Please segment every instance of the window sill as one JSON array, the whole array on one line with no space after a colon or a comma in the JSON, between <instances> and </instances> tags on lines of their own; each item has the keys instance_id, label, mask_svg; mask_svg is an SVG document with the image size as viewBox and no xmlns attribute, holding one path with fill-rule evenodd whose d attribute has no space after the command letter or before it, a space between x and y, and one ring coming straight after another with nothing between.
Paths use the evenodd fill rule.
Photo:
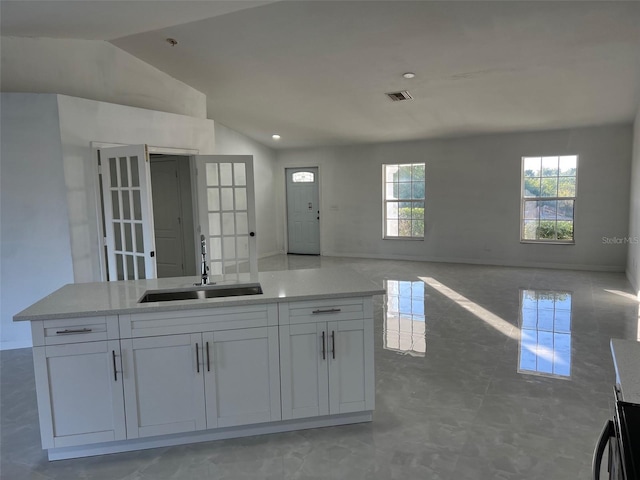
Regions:
<instances>
[{"instance_id":1,"label":"window sill","mask_svg":"<svg viewBox=\"0 0 640 480\"><path fill-rule=\"evenodd\" d=\"M418 241L424 241L424 237L392 237L387 236L383 237L383 240L399 240Z\"/></svg>"},{"instance_id":2,"label":"window sill","mask_svg":"<svg viewBox=\"0 0 640 480\"><path fill-rule=\"evenodd\" d=\"M567 241L551 240L547 241L543 240L520 240L521 245L522 244L539 244L560 245L575 245L575 241Z\"/></svg>"}]
</instances>

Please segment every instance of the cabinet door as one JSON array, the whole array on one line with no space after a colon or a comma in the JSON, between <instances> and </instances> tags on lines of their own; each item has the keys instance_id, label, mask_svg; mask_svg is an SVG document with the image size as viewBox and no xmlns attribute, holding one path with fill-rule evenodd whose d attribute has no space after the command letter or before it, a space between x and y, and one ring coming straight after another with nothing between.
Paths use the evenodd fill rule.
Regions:
<instances>
[{"instance_id":1,"label":"cabinet door","mask_svg":"<svg viewBox=\"0 0 640 480\"><path fill-rule=\"evenodd\" d=\"M331 322L327 323L329 374L329 409L331 414L338 414L369 410L373 410L374 387L373 382L373 343L372 322L364 320L347 320L349 321Z\"/></svg>"},{"instance_id":2,"label":"cabinet door","mask_svg":"<svg viewBox=\"0 0 640 480\"><path fill-rule=\"evenodd\" d=\"M207 428L224 427L281 420L278 345L278 326L213 332L203 334L205 352L204 359L207 423Z\"/></svg>"},{"instance_id":3,"label":"cabinet door","mask_svg":"<svg viewBox=\"0 0 640 480\"><path fill-rule=\"evenodd\" d=\"M120 374L120 346L118 341L91 342L41 347L34 347L33 351L42 444L44 449L64 447L126 439L122 378Z\"/></svg>"},{"instance_id":4,"label":"cabinet door","mask_svg":"<svg viewBox=\"0 0 640 480\"><path fill-rule=\"evenodd\" d=\"M291 419L327 415L329 411L327 360L327 345L326 322L280 325L280 351L282 402L282 419Z\"/></svg>"},{"instance_id":5,"label":"cabinet door","mask_svg":"<svg viewBox=\"0 0 640 480\"><path fill-rule=\"evenodd\" d=\"M121 340L124 369L124 382L127 425L127 438L134 438L193 431L206 428L204 396L202 335L199 333Z\"/></svg>"}]
</instances>

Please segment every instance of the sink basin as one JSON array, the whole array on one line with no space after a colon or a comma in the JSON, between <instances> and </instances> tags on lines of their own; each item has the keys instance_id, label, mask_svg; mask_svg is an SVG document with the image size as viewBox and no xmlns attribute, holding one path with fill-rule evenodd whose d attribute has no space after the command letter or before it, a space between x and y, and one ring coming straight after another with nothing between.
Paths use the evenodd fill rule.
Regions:
<instances>
[{"instance_id":1,"label":"sink basin","mask_svg":"<svg viewBox=\"0 0 640 480\"><path fill-rule=\"evenodd\" d=\"M184 300L191 300L226 297L262 294L263 292L260 284L252 284L250 285L234 285L226 286L198 287L186 289L172 290L165 290L147 291L137 303L162 302Z\"/></svg>"}]
</instances>

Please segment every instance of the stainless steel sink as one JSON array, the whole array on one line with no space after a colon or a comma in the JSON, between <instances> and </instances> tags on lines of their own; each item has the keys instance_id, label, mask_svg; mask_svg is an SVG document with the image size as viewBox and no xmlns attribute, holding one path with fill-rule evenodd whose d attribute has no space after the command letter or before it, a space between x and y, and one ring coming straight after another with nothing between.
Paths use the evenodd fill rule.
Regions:
<instances>
[{"instance_id":1,"label":"stainless steel sink","mask_svg":"<svg viewBox=\"0 0 640 480\"><path fill-rule=\"evenodd\" d=\"M251 284L249 285L236 285L208 287L202 287L174 290L165 290L147 291L137 303L164 302L182 300L191 300L226 297L262 294L263 292L260 284Z\"/></svg>"}]
</instances>

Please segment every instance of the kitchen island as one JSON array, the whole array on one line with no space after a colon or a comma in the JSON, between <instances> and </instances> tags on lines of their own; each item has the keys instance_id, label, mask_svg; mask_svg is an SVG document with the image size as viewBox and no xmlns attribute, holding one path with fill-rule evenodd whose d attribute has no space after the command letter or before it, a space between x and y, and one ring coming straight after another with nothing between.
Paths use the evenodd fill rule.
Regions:
<instances>
[{"instance_id":1,"label":"kitchen island","mask_svg":"<svg viewBox=\"0 0 640 480\"><path fill-rule=\"evenodd\" d=\"M370 421L374 407L375 390L373 356L373 296L385 293L383 289L349 268L334 268L259 273L262 294L143 303L138 302L150 291L188 291L198 279L193 277L66 285L15 316L13 321L30 321L32 327L34 363L42 444L52 460L284 431ZM214 289L231 286L222 284L205 288Z\"/></svg>"}]
</instances>

